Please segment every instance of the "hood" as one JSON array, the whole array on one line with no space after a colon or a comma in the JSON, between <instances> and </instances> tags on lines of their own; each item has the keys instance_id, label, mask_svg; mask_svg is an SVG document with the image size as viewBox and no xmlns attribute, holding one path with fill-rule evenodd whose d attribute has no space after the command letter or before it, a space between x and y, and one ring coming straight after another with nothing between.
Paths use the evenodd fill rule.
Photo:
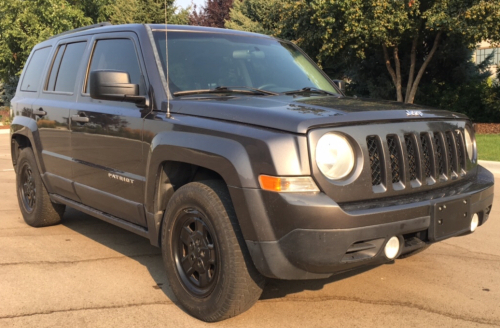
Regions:
<instances>
[{"instance_id":1,"label":"hood","mask_svg":"<svg viewBox=\"0 0 500 328\"><path fill-rule=\"evenodd\" d=\"M319 127L352 124L362 124L367 122L428 120L437 119L466 119L465 115L410 104L372 99L315 95L307 96L278 95L280 96L216 96L175 99L170 102L170 112L176 113L223 120L249 124L302 134L313 128ZM407 115L412 111L420 111L422 116ZM166 101L162 105L162 110L166 110Z\"/></svg>"}]
</instances>

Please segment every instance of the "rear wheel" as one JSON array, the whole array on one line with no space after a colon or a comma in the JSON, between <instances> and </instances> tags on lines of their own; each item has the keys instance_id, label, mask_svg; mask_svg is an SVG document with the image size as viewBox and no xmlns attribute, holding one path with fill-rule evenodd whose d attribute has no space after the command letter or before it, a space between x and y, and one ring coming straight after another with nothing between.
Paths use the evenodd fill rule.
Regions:
<instances>
[{"instance_id":1,"label":"rear wheel","mask_svg":"<svg viewBox=\"0 0 500 328\"><path fill-rule=\"evenodd\" d=\"M162 250L167 276L173 291L181 305L193 316L208 322L218 321L235 316L249 309L260 297L265 279L258 273L251 260L242 236L226 186L218 181L206 181L189 183L177 190L169 202L164 218L162 233Z\"/></svg>"},{"instance_id":2,"label":"rear wheel","mask_svg":"<svg viewBox=\"0 0 500 328\"><path fill-rule=\"evenodd\" d=\"M33 152L31 148L27 147L20 150L19 156L17 162L17 169L16 180L18 200L21 212L26 223L31 226L36 227L40 227L58 224L60 221L65 209L64 205L52 203L42 181L38 170Z\"/></svg>"}]
</instances>

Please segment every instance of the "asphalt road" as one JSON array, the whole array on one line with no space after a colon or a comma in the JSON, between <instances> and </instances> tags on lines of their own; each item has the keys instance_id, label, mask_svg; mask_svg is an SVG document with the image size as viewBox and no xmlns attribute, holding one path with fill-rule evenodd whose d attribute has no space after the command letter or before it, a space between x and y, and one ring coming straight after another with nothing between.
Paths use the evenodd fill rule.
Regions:
<instances>
[{"instance_id":1,"label":"asphalt road","mask_svg":"<svg viewBox=\"0 0 500 328\"><path fill-rule=\"evenodd\" d=\"M126 231L71 209L67 210L62 225L38 229L27 226L21 217L15 193L15 176L11 165L8 135L0 135L0 327L258 327L481 327L500 326L500 183L495 188L496 197L490 220L473 234L444 241L415 256L366 271L341 275L319 281L269 281L260 301L249 311L233 319L209 325L192 318L177 306L162 267L162 261L159 250L149 245L149 241Z\"/></svg>"}]
</instances>

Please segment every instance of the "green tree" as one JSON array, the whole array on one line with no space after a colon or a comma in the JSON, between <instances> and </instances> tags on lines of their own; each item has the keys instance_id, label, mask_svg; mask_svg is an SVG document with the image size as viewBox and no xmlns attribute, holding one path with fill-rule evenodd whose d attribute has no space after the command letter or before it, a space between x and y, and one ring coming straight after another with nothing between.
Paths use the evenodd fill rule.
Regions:
<instances>
[{"instance_id":1,"label":"green tree","mask_svg":"<svg viewBox=\"0 0 500 328\"><path fill-rule=\"evenodd\" d=\"M169 24L187 24L189 13L188 9L178 10L173 4L174 0L112 0L0 0L0 81L5 89L10 91L1 96L8 104L12 95L11 91L17 84L17 80L32 49L35 45L51 36L76 28L104 21L110 21L115 24L128 23L165 23L165 7Z\"/></svg>"},{"instance_id":2,"label":"green tree","mask_svg":"<svg viewBox=\"0 0 500 328\"><path fill-rule=\"evenodd\" d=\"M278 29L277 22L281 13L281 9L286 0L245 0L241 1L234 1L233 6L230 11L230 19L225 21L225 27L231 29L247 31L257 33L272 35L278 35L277 27Z\"/></svg>"},{"instance_id":3,"label":"green tree","mask_svg":"<svg viewBox=\"0 0 500 328\"><path fill-rule=\"evenodd\" d=\"M7 82L11 81L13 77L20 74L33 46L53 35L75 28L87 25L92 22L89 18L85 17L82 11L71 6L64 0L0 0L0 80Z\"/></svg>"},{"instance_id":4,"label":"green tree","mask_svg":"<svg viewBox=\"0 0 500 328\"><path fill-rule=\"evenodd\" d=\"M114 24L141 23L165 23L165 13L167 16L167 20L169 24L179 24L183 25L188 23L188 19L189 11L186 9L179 10L174 4L174 0L169 0L165 1L161 0L105 0L109 2L101 7L99 17Z\"/></svg>"},{"instance_id":5,"label":"green tree","mask_svg":"<svg viewBox=\"0 0 500 328\"><path fill-rule=\"evenodd\" d=\"M483 40L500 41L500 0L364 0L310 1L302 0L284 5L280 22L280 35L292 39L315 55L320 63L340 53L347 57L355 56L365 58L367 49L379 48L383 55L385 65L396 91L396 100L413 103L420 82L444 37L458 35L468 47L473 48L477 42ZM407 74L406 93L403 89L400 46L411 43L410 58ZM422 44L428 45L425 47L418 47ZM419 48L426 52L418 52Z\"/></svg>"},{"instance_id":6,"label":"green tree","mask_svg":"<svg viewBox=\"0 0 500 328\"><path fill-rule=\"evenodd\" d=\"M67 0L69 4L76 8L80 10L84 13L84 16L90 18L94 24L102 22L108 21L107 17L113 13L109 11L109 6L114 0Z\"/></svg>"}]
</instances>

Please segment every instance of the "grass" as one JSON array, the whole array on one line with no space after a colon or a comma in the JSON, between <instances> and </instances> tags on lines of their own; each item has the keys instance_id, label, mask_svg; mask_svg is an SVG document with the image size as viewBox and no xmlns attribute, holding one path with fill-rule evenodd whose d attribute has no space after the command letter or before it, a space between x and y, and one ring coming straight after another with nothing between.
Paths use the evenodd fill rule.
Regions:
<instances>
[{"instance_id":1,"label":"grass","mask_svg":"<svg viewBox=\"0 0 500 328\"><path fill-rule=\"evenodd\" d=\"M500 161L500 134L476 134L476 140L478 151L478 156L479 160Z\"/></svg>"}]
</instances>

